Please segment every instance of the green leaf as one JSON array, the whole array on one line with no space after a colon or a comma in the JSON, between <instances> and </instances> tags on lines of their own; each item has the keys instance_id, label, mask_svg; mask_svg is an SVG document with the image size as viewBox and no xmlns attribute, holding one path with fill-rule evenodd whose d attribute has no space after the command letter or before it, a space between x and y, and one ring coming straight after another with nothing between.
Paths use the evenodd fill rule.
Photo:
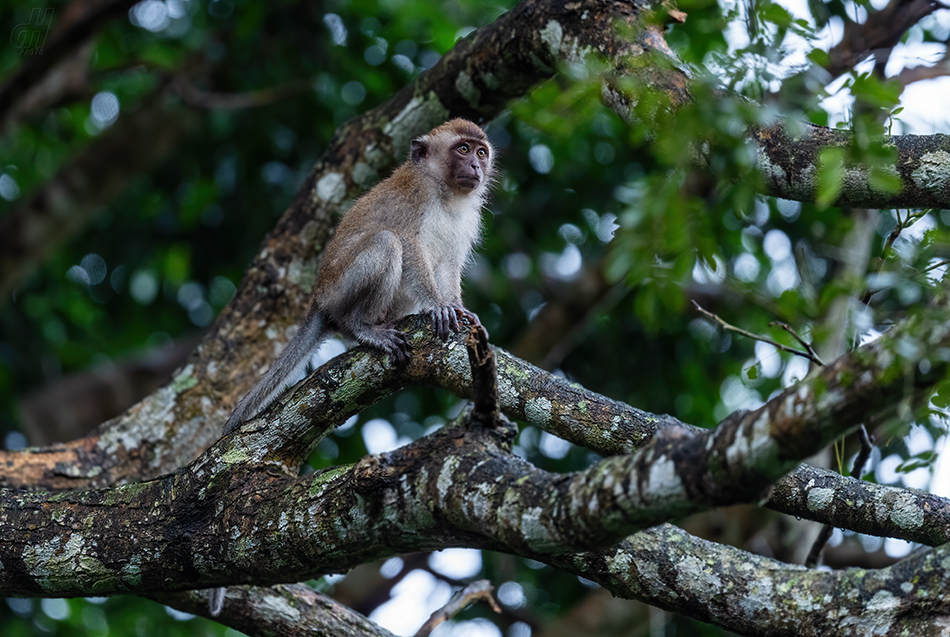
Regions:
<instances>
[{"instance_id":1,"label":"green leaf","mask_svg":"<svg viewBox=\"0 0 950 637\"><path fill-rule=\"evenodd\" d=\"M875 166L870 169L869 179L871 187L874 191L889 194L895 194L901 192L902 183L900 178L891 167Z\"/></svg>"},{"instance_id":2,"label":"green leaf","mask_svg":"<svg viewBox=\"0 0 950 637\"><path fill-rule=\"evenodd\" d=\"M897 466L896 471L899 473L908 473L917 469L930 467L934 462L936 458L936 454L932 451L926 451L909 458Z\"/></svg>"},{"instance_id":3,"label":"green leaf","mask_svg":"<svg viewBox=\"0 0 950 637\"><path fill-rule=\"evenodd\" d=\"M940 381L936 386L935 390L930 399L932 404L939 409L944 410L950 408L950 382L944 381Z\"/></svg>"},{"instance_id":4,"label":"green leaf","mask_svg":"<svg viewBox=\"0 0 950 637\"><path fill-rule=\"evenodd\" d=\"M889 80L882 80L873 74L869 73L856 76L851 83L851 90L857 100L864 102L873 106L889 109L898 103L901 91L901 87L898 82Z\"/></svg>"},{"instance_id":5,"label":"green leaf","mask_svg":"<svg viewBox=\"0 0 950 637\"><path fill-rule=\"evenodd\" d=\"M764 20L782 27L788 27L793 24L793 19L790 13L785 8L778 4L769 4L761 13Z\"/></svg>"},{"instance_id":6,"label":"green leaf","mask_svg":"<svg viewBox=\"0 0 950 637\"><path fill-rule=\"evenodd\" d=\"M813 49L806 56L815 66L823 67L828 65L830 61L830 57L827 52L819 49Z\"/></svg>"},{"instance_id":7,"label":"green leaf","mask_svg":"<svg viewBox=\"0 0 950 637\"><path fill-rule=\"evenodd\" d=\"M821 149L818 160L818 171L816 204L822 207L829 207L837 200L841 192L845 173L844 169L845 149L837 147Z\"/></svg>"}]
</instances>

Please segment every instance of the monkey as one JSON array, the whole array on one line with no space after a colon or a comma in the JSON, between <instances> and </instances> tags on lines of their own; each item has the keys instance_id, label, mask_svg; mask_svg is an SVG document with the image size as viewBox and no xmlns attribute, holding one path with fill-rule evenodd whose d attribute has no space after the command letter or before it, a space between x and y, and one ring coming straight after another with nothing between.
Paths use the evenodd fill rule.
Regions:
<instances>
[{"instance_id":1,"label":"monkey","mask_svg":"<svg viewBox=\"0 0 950 637\"><path fill-rule=\"evenodd\" d=\"M458 319L461 315L480 326L479 318L463 306L461 296L461 273L481 235L481 211L491 187L494 170L494 149L480 126L463 119L454 119L411 141L408 159L389 176L357 200L343 218L325 250L307 315L277 360L235 408L222 429L227 434L264 409L285 387L299 379L317 346L334 330L346 339L385 352L398 366L407 363L411 350L407 335L393 327L395 321L411 314L426 312L432 316L434 330L441 340L460 330Z\"/></svg>"}]
</instances>

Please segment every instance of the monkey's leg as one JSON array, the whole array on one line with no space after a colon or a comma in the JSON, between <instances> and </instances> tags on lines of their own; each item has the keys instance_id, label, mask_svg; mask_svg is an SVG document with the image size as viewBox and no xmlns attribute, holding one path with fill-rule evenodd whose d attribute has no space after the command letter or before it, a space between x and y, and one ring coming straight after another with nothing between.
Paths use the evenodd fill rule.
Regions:
<instances>
[{"instance_id":1,"label":"monkey's leg","mask_svg":"<svg viewBox=\"0 0 950 637\"><path fill-rule=\"evenodd\" d=\"M385 352L401 365L408 360L411 349L406 335L383 321L391 312L393 302L402 279L402 246L396 234L387 229L372 236L334 288L334 292L325 302L321 299L321 305L327 308L335 323L342 332L363 344Z\"/></svg>"}]
</instances>

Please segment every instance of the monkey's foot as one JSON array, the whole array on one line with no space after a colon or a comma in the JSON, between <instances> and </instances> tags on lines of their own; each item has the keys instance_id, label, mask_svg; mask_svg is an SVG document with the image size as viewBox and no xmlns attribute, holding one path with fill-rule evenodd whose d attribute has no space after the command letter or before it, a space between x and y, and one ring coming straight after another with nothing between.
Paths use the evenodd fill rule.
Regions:
<instances>
[{"instance_id":1,"label":"monkey's foot","mask_svg":"<svg viewBox=\"0 0 950 637\"><path fill-rule=\"evenodd\" d=\"M460 330L457 312L459 310L466 311L461 306L451 305L446 305L430 309L433 320L433 328L435 332L442 341L447 341L450 331L457 334Z\"/></svg>"},{"instance_id":2,"label":"monkey's foot","mask_svg":"<svg viewBox=\"0 0 950 637\"><path fill-rule=\"evenodd\" d=\"M476 314L465 308L460 306L455 306L454 308L457 315L461 318L466 318L474 326L484 327L480 322L479 318Z\"/></svg>"},{"instance_id":3,"label":"monkey's foot","mask_svg":"<svg viewBox=\"0 0 950 637\"><path fill-rule=\"evenodd\" d=\"M446 341L450 332L457 333L461 331L459 322L459 318L464 318L476 326L481 326L479 318L473 313L462 306L453 304L430 309L433 319L433 326L434 330L441 340Z\"/></svg>"}]
</instances>

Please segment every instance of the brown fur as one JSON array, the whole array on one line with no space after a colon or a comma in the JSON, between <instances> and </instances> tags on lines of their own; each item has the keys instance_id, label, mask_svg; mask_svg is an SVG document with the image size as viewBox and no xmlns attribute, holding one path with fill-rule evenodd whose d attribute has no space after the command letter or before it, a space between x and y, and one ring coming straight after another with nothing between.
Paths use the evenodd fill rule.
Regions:
<instances>
[{"instance_id":1,"label":"brown fur","mask_svg":"<svg viewBox=\"0 0 950 637\"><path fill-rule=\"evenodd\" d=\"M480 233L480 211L490 186L493 169L493 150L482 128L467 120L453 119L412 142L409 159L391 175L358 200L340 222L336 234L325 250L309 311L293 339L257 385L239 403L224 426L227 433L265 407L288 382L292 382L330 330L339 331L344 337L387 353L399 364L408 360L410 349L406 336L391 325L404 316L420 312L431 313L435 330L444 341L450 332L459 330L457 314L464 313L477 323L478 318L462 307L460 276Z\"/></svg>"}]
</instances>

